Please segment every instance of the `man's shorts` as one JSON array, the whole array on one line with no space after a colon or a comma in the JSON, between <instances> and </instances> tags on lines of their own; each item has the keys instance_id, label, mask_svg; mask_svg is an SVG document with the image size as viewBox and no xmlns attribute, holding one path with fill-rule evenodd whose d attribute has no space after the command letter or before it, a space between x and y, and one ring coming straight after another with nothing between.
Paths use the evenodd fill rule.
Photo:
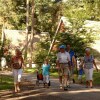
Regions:
<instances>
[{"instance_id":1,"label":"man's shorts","mask_svg":"<svg viewBox=\"0 0 100 100\"><path fill-rule=\"evenodd\" d=\"M58 72L59 76L68 75L69 75L70 71L69 70L69 65L67 64L60 64L60 69L59 67Z\"/></svg>"}]
</instances>

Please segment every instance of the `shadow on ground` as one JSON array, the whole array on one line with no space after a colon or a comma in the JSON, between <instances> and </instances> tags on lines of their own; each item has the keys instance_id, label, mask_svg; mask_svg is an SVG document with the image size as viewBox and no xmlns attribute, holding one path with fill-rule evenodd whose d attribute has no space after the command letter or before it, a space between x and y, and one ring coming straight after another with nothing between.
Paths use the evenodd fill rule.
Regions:
<instances>
[{"instance_id":1,"label":"shadow on ground","mask_svg":"<svg viewBox=\"0 0 100 100\"><path fill-rule=\"evenodd\" d=\"M100 98L100 89L95 88L91 89L88 89L84 88L84 86L72 84L72 86L68 91L64 91L60 89L58 88L60 87L54 86L53 86L49 88L43 88L43 85L42 85L39 87L32 85L34 84L28 83L29 84L25 83L22 86L21 90L23 90L19 93L17 93L15 94L14 92L10 91L0 91L0 98L1 98L0 100L85 100L89 99L94 100L99 100ZM54 83L53 85L55 85Z\"/></svg>"}]
</instances>

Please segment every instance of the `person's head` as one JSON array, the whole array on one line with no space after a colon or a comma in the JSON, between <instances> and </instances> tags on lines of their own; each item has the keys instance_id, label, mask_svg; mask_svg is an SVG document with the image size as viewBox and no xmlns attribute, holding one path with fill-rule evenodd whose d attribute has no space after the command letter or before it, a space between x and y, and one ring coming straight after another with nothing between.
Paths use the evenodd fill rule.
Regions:
<instances>
[{"instance_id":1,"label":"person's head","mask_svg":"<svg viewBox=\"0 0 100 100\"><path fill-rule=\"evenodd\" d=\"M70 51L71 47L70 43L69 45L68 43L66 46L67 51Z\"/></svg>"},{"instance_id":2,"label":"person's head","mask_svg":"<svg viewBox=\"0 0 100 100\"><path fill-rule=\"evenodd\" d=\"M19 49L15 49L15 55L17 56L21 56L22 53L21 52Z\"/></svg>"},{"instance_id":3,"label":"person's head","mask_svg":"<svg viewBox=\"0 0 100 100\"><path fill-rule=\"evenodd\" d=\"M59 48L60 52L63 53L65 52L66 46L65 45L61 45Z\"/></svg>"},{"instance_id":4,"label":"person's head","mask_svg":"<svg viewBox=\"0 0 100 100\"><path fill-rule=\"evenodd\" d=\"M45 64L48 64L49 62L48 58L47 60L46 58L44 61Z\"/></svg>"},{"instance_id":5,"label":"person's head","mask_svg":"<svg viewBox=\"0 0 100 100\"><path fill-rule=\"evenodd\" d=\"M90 48L86 48L85 51L86 55L89 56L90 54Z\"/></svg>"}]
</instances>

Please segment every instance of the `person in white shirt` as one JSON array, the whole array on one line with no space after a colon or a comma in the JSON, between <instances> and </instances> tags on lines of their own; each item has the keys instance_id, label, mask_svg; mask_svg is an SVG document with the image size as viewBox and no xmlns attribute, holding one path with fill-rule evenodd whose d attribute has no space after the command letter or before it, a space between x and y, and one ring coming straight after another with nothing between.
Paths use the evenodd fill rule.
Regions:
<instances>
[{"instance_id":1,"label":"person in white shirt","mask_svg":"<svg viewBox=\"0 0 100 100\"><path fill-rule=\"evenodd\" d=\"M1 67L2 71L3 71L7 64L6 58L4 57L2 57L1 60Z\"/></svg>"},{"instance_id":2,"label":"person in white shirt","mask_svg":"<svg viewBox=\"0 0 100 100\"><path fill-rule=\"evenodd\" d=\"M66 49L65 45L62 45L59 47L60 51L57 55L57 67L59 76L60 88L64 88L64 90L67 90L67 82L69 73L70 61L70 54L68 52L67 53L65 49Z\"/></svg>"}]
</instances>

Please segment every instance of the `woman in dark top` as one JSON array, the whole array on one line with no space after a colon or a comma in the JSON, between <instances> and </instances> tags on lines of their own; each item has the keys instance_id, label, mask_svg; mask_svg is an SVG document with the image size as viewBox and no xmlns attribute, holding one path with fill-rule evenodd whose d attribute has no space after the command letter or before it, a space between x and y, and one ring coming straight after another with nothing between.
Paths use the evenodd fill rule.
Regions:
<instances>
[{"instance_id":1,"label":"woman in dark top","mask_svg":"<svg viewBox=\"0 0 100 100\"><path fill-rule=\"evenodd\" d=\"M15 52L15 56L13 56L11 60L12 70L13 68L14 81L15 92L19 92L20 91L20 87L19 87L21 80L22 74L23 60L22 54L20 50L18 49L16 49Z\"/></svg>"}]
</instances>

